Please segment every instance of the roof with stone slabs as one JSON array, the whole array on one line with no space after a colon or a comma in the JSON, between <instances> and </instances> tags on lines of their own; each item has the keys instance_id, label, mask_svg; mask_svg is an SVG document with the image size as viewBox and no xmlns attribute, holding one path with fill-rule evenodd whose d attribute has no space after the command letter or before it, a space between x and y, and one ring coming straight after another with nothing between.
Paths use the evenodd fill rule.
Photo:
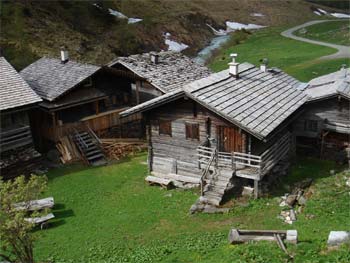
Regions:
<instances>
[{"instance_id":1,"label":"roof with stone slabs","mask_svg":"<svg viewBox=\"0 0 350 263\"><path fill-rule=\"evenodd\" d=\"M120 115L125 116L151 109L177 99L183 96L187 96L227 120L253 135L259 139L264 139L268 136L283 122L303 105L307 100L307 96L302 90L296 89L300 85L299 81L277 69L264 72L253 65L248 63L239 64L239 79L229 74L229 70L224 70L183 86L181 91L175 91L139 105L124 112Z\"/></svg>"},{"instance_id":2,"label":"roof with stone slabs","mask_svg":"<svg viewBox=\"0 0 350 263\"><path fill-rule=\"evenodd\" d=\"M80 83L90 77L100 69L101 67L93 65L80 63L70 60L64 63L59 59L43 57L28 66L19 73L23 78L40 97L48 101L53 101L75 87Z\"/></svg>"},{"instance_id":3,"label":"roof with stone slabs","mask_svg":"<svg viewBox=\"0 0 350 263\"><path fill-rule=\"evenodd\" d=\"M141 77L145 79L158 89L164 93L168 93L181 87L185 84L208 76L212 73L208 68L195 62L194 60L178 52L168 51L162 51L157 53L153 52L133 55L126 57L120 57L110 63L109 66L112 67L119 64L125 67ZM158 64L151 61L151 54L158 55Z\"/></svg>"},{"instance_id":4,"label":"roof with stone slabs","mask_svg":"<svg viewBox=\"0 0 350 263\"><path fill-rule=\"evenodd\" d=\"M4 57L0 57L0 110L6 110L24 106L40 102L41 101L40 97L36 94Z\"/></svg>"}]
</instances>

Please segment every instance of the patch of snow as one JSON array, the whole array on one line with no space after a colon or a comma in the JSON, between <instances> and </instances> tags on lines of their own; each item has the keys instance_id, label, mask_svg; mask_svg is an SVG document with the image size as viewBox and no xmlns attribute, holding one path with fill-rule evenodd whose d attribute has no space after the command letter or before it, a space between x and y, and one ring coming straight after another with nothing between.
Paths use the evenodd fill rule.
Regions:
<instances>
[{"instance_id":1,"label":"patch of snow","mask_svg":"<svg viewBox=\"0 0 350 263\"><path fill-rule=\"evenodd\" d=\"M250 15L254 17L264 17L265 15L261 13L251 13Z\"/></svg>"},{"instance_id":2,"label":"patch of snow","mask_svg":"<svg viewBox=\"0 0 350 263\"><path fill-rule=\"evenodd\" d=\"M228 32L236 30L247 29L258 29L266 27L264 26L253 24L244 24L235 22L227 21L226 22L227 30Z\"/></svg>"},{"instance_id":3,"label":"patch of snow","mask_svg":"<svg viewBox=\"0 0 350 263\"><path fill-rule=\"evenodd\" d=\"M330 13L331 16L338 18L350 18L350 15L349 14L339 13Z\"/></svg>"},{"instance_id":4,"label":"patch of snow","mask_svg":"<svg viewBox=\"0 0 350 263\"><path fill-rule=\"evenodd\" d=\"M117 11L110 8L108 10L110 14L120 19L128 19L128 24L132 24L137 23L142 21L144 19L136 18L129 18L125 15L122 13Z\"/></svg>"},{"instance_id":5,"label":"patch of snow","mask_svg":"<svg viewBox=\"0 0 350 263\"><path fill-rule=\"evenodd\" d=\"M323 14L318 11L313 11L313 13L319 16L323 16L321 15Z\"/></svg>"},{"instance_id":6,"label":"patch of snow","mask_svg":"<svg viewBox=\"0 0 350 263\"><path fill-rule=\"evenodd\" d=\"M170 39L171 34L168 32L167 31L164 35L165 40L165 44L168 45L168 50L171 51L180 52L185 49L189 47L189 46L183 43L180 43Z\"/></svg>"},{"instance_id":7,"label":"patch of snow","mask_svg":"<svg viewBox=\"0 0 350 263\"><path fill-rule=\"evenodd\" d=\"M168 50L171 51L180 52L185 49L189 47L189 46L183 43L179 43L175 41L168 39L166 39L164 43L168 45Z\"/></svg>"},{"instance_id":8,"label":"patch of snow","mask_svg":"<svg viewBox=\"0 0 350 263\"><path fill-rule=\"evenodd\" d=\"M128 18L128 24L132 24L137 23L142 21L144 19L136 18Z\"/></svg>"},{"instance_id":9,"label":"patch of snow","mask_svg":"<svg viewBox=\"0 0 350 263\"><path fill-rule=\"evenodd\" d=\"M109 13L114 16L121 19L128 19L128 17L123 14L122 13L117 11L110 8L108 8Z\"/></svg>"},{"instance_id":10,"label":"patch of snow","mask_svg":"<svg viewBox=\"0 0 350 263\"><path fill-rule=\"evenodd\" d=\"M328 12L322 9L318 8L317 10L321 13L325 15L329 13Z\"/></svg>"},{"instance_id":11,"label":"patch of snow","mask_svg":"<svg viewBox=\"0 0 350 263\"><path fill-rule=\"evenodd\" d=\"M222 36L227 35L227 31L222 29L216 30L215 28L208 24L206 24L213 32L214 34L218 36Z\"/></svg>"}]
</instances>

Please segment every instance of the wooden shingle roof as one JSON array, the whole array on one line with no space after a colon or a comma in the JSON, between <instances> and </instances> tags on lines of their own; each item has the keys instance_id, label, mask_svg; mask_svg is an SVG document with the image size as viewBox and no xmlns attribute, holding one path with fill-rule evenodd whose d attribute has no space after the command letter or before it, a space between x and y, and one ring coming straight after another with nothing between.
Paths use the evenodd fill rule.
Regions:
<instances>
[{"instance_id":1,"label":"wooden shingle roof","mask_svg":"<svg viewBox=\"0 0 350 263\"><path fill-rule=\"evenodd\" d=\"M310 101L318 100L336 96L341 95L345 97L350 98L350 69L348 68L346 69L342 69L338 71L318 77L310 81L308 86L304 91L308 96Z\"/></svg>"},{"instance_id":2,"label":"wooden shingle roof","mask_svg":"<svg viewBox=\"0 0 350 263\"><path fill-rule=\"evenodd\" d=\"M41 98L50 101L54 100L68 91L92 75L101 68L97 66L88 64L84 64L69 60L67 63L61 63L61 60L52 58L43 57L30 65L21 71L20 74Z\"/></svg>"},{"instance_id":3,"label":"wooden shingle roof","mask_svg":"<svg viewBox=\"0 0 350 263\"><path fill-rule=\"evenodd\" d=\"M109 66L112 67L117 64L120 64L127 68L139 76L146 79L154 86L164 93L172 91L181 87L182 85L201 78L209 76L212 72L206 67L198 64L193 60L186 56L180 53L171 51L161 51L163 52L153 53L159 56L159 63L152 63L150 57L152 53L148 53L133 55L126 57L120 57L110 63Z\"/></svg>"},{"instance_id":4,"label":"wooden shingle roof","mask_svg":"<svg viewBox=\"0 0 350 263\"><path fill-rule=\"evenodd\" d=\"M7 61L4 57L0 57L0 110L6 110L24 106L36 103L41 101L40 97L36 94L22 78L17 72Z\"/></svg>"},{"instance_id":5,"label":"wooden shingle roof","mask_svg":"<svg viewBox=\"0 0 350 263\"><path fill-rule=\"evenodd\" d=\"M292 77L278 70L267 72L263 72L252 64L244 63L239 66L240 75L238 79L230 75L228 69L211 75L205 78L189 83L183 87L184 95L188 96L200 104L260 139L264 139L301 106L307 99L306 94L296 88L300 83ZM151 107L160 102L164 103L165 95L140 105L137 110L131 109L121 114L126 115L146 110Z\"/></svg>"}]
</instances>

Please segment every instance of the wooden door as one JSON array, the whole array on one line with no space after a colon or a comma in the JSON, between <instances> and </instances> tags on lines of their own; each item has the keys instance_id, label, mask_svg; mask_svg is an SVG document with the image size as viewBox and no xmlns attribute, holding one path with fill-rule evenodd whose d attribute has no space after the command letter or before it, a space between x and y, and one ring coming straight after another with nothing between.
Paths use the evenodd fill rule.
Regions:
<instances>
[{"instance_id":1,"label":"wooden door","mask_svg":"<svg viewBox=\"0 0 350 263\"><path fill-rule=\"evenodd\" d=\"M222 152L244 152L243 146L244 144L244 139L243 135L239 130L239 129L235 127L223 126L218 126L217 129L217 134L218 150Z\"/></svg>"}]
</instances>

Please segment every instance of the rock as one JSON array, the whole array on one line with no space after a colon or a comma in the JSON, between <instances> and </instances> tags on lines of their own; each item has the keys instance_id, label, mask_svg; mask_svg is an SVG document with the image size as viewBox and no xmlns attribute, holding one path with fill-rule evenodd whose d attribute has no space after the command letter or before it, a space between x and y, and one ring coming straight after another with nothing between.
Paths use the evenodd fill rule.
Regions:
<instances>
[{"instance_id":1,"label":"rock","mask_svg":"<svg viewBox=\"0 0 350 263\"><path fill-rule=\"evenodd\" d=\"M283 201L278 205L281 207L283 207L287 205L285 201Z\"/></svg>"},{"instance_id":2,"label":"rock","mask_svg":"<svg viewBox=\"0 0 350 263\"><path fill-rule=\"evenodd\" d=\"M334 175L335 174L335 170L330 170L330 175Z\"/></svg>"},{"instance_id":3,"label":"rock","mask_svg":"<svg viewBox=\"0 0 350 263\"><path fill-rule=\"evenodd\" d=\"M345 243L350 243L350 232L348 231L331 231L328 238L327 245L330 246L338 246Z\"/></svg>"},{"instance_id":4,"label":"rock","mask_svg":"<svg viewBox=\"0 0 350 263\"><path fill-rule=\"evenodd\" d=\"M304 208L302 207L304 206L299 206L297 210L297 213L300 214L302 213Z\"/></svg>"},{"instance_id":5,"label":"rock","mask_svg":"<svg viewBox=\"0 0 350 263\"><path fill-rule=\"evenodd\" d=\"M297 244L297 236L298 238L297 230L287 230L286 238L286 242L293 243L293 244Z\"/></svg>"},{"instance_id":6,"label":"rock","mask_svg":"<svg viewBox=\"0 0 350 263\"><path fill-rule=\"evenodd\" d=\"M243 187L242 196L248 197L252 197L254 192L254 188L248 187L244 186L246 187Z\"/></svg>"},{"instance_id":7,"label":"rock","mask_svg":"<svg viewBox=\"0 0 350 263\"><path fill-rule=\"evenodd\" d=\"M168 193L163 196L167 197L172 197L172 193Z\"/></svg>"},{"instance_id":8,"label":"rock","mask_svg":"<svg viewBox=\"0 0 350 263\"><path fill-rule=\"evenodd\" d=\"M293 195L288 195L287 199L286 200L287 205L291 206L289 207L293 207L293 205L294 205L296 201L297 195L291 194Z\"/></svg>"},{"instance_id":9,"label":"rock","mask_svg":"<svg viewBox=\"0 0 350 263\"><path fill-rule=\"evenodd\" d=\"M305 206L306 202L306 198L304 196L300 196L298 200L298 204L302 206Z\"/></svg>"},{"instance_id":10,"label":"rock","mask_svg":"<svg viewBox=\"0 0 350 263\"><path fill-rule=\"evenodd\" d=\"M290 220L292 221L296 221L297 220L296 215L294 209L291 209L290 212Z\"/></svg>"},{"instance_id":11,"label":"rock","mask_svg":"<svg viewBox=\"0 0 350 263\"><path fill-rule=\"evenodd\" d=\"M350 178L348 178L346 182L346 186L350 187Z\"/></svg>"},{"instance_id":12,"label":"rock","mask_svg":"<svg viewBox=\"0 0 350 263\"><path fill-rule=\"evenodd\" d=\"M315 218L315 215L311 214L307 214L305 217L308 219L312 219Z\"/></svg>"},{"instance_id":13,"label":"rock","mask_svg":"<svg viewBox=\"0 0 350 263\"><path fill-rule=\"evenodd\" d=\"M205 205L205 206L202 212L205 213L225 213L229 212L230 209L228 208L222 208L210 205Z\"/></svg>"},{"instance_id":14,"label":"rock","mask_svg":"<svg viewBox=\"0 0 350 263\"><path fill-rule=\"evenodd\" d=\"M311 178L307 178L303 180L294 184L294 187L298 189L304 189L310 187L313 181L313 179Z\"/></svg>"}]
</instances>

